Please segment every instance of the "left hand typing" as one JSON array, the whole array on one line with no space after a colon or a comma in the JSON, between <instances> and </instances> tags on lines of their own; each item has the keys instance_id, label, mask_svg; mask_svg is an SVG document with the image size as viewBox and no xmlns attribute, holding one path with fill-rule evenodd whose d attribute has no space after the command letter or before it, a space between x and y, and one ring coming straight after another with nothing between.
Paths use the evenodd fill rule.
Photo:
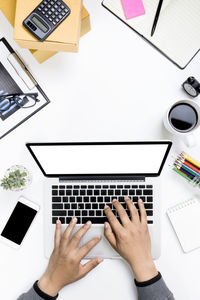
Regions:
<instances>
[{"instance_id":1,"label":"left hand typing","mask_svg":"<svg viewBox=\"0 0 200 300\"><path fill-rule=\"evenodd\" d=\"M72 232L76 224L77 220L76 218L73 218L61 237L61 223L58 219L56 226L54 242L54 249L50 258L48 266L46 271L40 279L38 283L39 288L45 293L51 296L56 296L60 289L61 289L65 286L82 278L104 260L100 257L101 258L95 258L91 260L85 264L81 264L81 261L94 246L100 241L101 237L97 237L91 240L80 248L78 246L81 239L89 229L92 223L89 221L71 237Z\"/></svg>"}]
</instances>

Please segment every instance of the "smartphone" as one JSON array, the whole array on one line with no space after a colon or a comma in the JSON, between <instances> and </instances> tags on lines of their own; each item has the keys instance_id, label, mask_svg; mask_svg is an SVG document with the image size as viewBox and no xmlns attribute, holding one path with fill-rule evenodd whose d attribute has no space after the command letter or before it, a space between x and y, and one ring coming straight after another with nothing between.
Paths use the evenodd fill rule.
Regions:
<instances>
[{"instance_id":1,"label":"smartphone","mask_svg":"<svg viewBox=\"0 0 200 300\"><path fill-rule=\"evenodd\" d=\"M6 243L8 245L17 249L20 247L29 229L39 210L39 205L21 196L18 200L18 201L6 223L6 224L1 233L1 241Z\"/></svg>"}]
</instances>

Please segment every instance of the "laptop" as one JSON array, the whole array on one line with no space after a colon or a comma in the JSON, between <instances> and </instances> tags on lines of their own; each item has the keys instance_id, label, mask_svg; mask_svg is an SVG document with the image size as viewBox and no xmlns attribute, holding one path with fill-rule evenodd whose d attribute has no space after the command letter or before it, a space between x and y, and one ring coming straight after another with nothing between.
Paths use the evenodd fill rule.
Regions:
<instances>
[{"instance_id":1,"label":"laptop","mask_svg":"<svg viewBox=\"0 0 200 300\"><path fill-rule=\"evenodd\" d=\"M96 247L90 251L86 258L91 258L97 256L101 256L105 258L119 258L119 256L104 237L104 223L107 219L104 213L104 208L105 204L109 205L113 210L118 219L118 216L112 205L112 199L117 198L125 209L129 212L124 201L124 197L129 197L135 204L138 209L137 202L140 197L143 201L146 209L149 229L152 243L152 253L154 260L160 256L161 246L161 228L160 215L161 202L160 175L170 150L172 143L169 141L143 141L141 142L102 142L80 143L28 143L26 144L32 156L44 175L45 179L44 184L44 224L45 256L49 257L53 249L55 225L57 219L59 218L62 224L63 232L73 216L77 216L78 222L75 228L74 232L78 230L86 221L91 220L93 225L82 240L80 246L96 236L102 235L102 239Z\"/></svg>"}]
</instances>

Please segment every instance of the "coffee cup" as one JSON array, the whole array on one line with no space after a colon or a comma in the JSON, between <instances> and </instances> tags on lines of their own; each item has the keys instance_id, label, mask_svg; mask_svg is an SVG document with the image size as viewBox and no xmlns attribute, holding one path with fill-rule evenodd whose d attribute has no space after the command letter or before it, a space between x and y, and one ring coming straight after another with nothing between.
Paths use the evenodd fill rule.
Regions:
<instances>
[{"instance_id":1,"label":"coffee cup","mask_svg":"<svg viewBox=\"0 0 200 300\"><path fill-rule=\"evenodd\" d=\"M164 117L164 125L167 130L174 135L181 138L189 148L193 146L196 145L197 141L196 136L195 136L200 126L200 106L195 102L191 100L181 100L177 102L173 105L173 106L169 108Z\"/></svg>"}]
</instances>

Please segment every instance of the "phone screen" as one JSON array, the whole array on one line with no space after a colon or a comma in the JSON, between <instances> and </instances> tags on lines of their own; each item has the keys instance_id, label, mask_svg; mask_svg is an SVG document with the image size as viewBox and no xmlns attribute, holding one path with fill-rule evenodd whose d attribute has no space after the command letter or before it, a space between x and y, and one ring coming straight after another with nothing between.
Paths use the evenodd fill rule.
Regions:
<instances>
[{"instance_id":1,"label":"phone screen","mask_svg":"<svg viewBox=\"0 0 200 300\"><path fill-rule=\"evenodd\" d=\"M2 236L19 245L22 243L23 239L31 224L37 212L37 211L30 207L20 202L18 202L15 207L1 234Z\"/></svg>"}]
</instances>

